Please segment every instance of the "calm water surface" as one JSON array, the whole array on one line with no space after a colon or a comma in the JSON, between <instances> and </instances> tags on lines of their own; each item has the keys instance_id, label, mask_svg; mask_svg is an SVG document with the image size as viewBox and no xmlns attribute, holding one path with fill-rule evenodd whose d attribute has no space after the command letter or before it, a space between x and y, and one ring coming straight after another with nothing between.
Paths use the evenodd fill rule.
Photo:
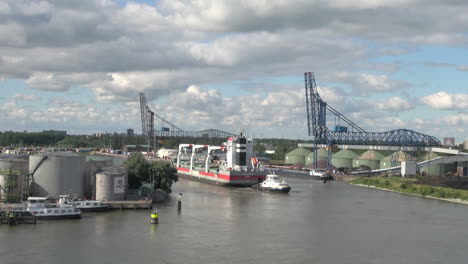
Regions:
<instances>
[{"instance_id":1,"label":"calm water surface","mask_svg":"<svg viewBox=\"0 0 468 264\"><path fill-rule=\"evenodd\" d=\"M117 211L106 213L86 213L81 220L40 221L35 225L21 225L16 227L0 226L0 263L204 263L433 263L468 263L468 206L454 204L354 186L336 182L324 184L310 179L286 178L293 188L289 195L262 193L247 189L227 188L181 179L173 187L174 194L172 201L158 206L160 214L159 225L149 225L149 211ZM181 214L176 213L177 192L183 192L183 206Z\"/></svg>"}]
</instances>

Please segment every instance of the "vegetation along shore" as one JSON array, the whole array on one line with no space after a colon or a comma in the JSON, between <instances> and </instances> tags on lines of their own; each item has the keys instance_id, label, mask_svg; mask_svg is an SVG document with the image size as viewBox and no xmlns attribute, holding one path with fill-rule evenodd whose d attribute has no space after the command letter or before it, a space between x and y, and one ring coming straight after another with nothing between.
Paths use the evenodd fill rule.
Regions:
<instances>
[{"instance_id":1,"label":"vegetation along shore","mask_svg":"<svg viewBox=\"0 0 468 264\"><path fill-rule=\"evenodd\" d=\"M459 203L468 205L468 190L464 190L420 184L417 183L417 179L412 178L391 177L387 178L361 178L355 179L349 182L350 184L373 188L386 190L413 195Z\"/></svg>"}]
</instances>

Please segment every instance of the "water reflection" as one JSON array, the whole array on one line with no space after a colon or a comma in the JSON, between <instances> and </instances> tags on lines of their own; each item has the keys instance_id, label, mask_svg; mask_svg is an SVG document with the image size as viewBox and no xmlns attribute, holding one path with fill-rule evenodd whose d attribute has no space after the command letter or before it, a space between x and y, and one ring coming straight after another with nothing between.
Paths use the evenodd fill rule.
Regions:
<instances>
[{"instance_id":1,"label":"water reflection","mask_svg":"<svg viewBox=\"0 0 468 264\"><path fill-rule=\"evenodd\" d=\"M150 224L150 238L151 240L155 240L156 238L157 231L158 227L158 224Z\"/></svg>"}]
</instances>

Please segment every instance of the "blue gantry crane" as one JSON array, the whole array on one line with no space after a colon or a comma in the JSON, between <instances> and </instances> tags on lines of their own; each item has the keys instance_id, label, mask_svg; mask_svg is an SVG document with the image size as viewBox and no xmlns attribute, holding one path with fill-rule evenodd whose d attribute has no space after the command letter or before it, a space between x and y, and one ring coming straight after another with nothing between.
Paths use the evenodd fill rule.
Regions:
<instances>
[{"instance_id":1,"label":"blue gantry crane","mask_svg":"<svg viewBox=\"0 0 468 264\"><path fill-rule=\"evenodd\" d=\"M155 147L156 139L171 138L192 138L215 139L226 139L235 134L215 129L207 129L199 131L185 131L169 121L160 116L150 109L147 102L146 97L144 93L140 93L140 109L142 129L142 134L146 136L148 141L148 146L152 146ZM161 129L155 129L155 118L162 123Z\"/></svg>"},{"instance_id":2,"label":"blue gantry crane","mask_svg":"<svg viewBox=\"0 0 468 264\"><path fill-rule=\"evenodd\" d=\"M306 102L307 110L308 134L313 137L313 166L317 169L317 151L319 143L327 145L328 151L328 170L331 166L332 152L332 146L335 144L360 145L370 145L393 146L408 148L414 148L436 146L441 146L441 142L437 138L410 130L406 129L399 129L386 132L368 132L366 131L322 100L318 92L313 71L304 73L305 81ZM327 126L327 113L335 118L335 125L331 131Z\"/></svg>"}]
</instances>

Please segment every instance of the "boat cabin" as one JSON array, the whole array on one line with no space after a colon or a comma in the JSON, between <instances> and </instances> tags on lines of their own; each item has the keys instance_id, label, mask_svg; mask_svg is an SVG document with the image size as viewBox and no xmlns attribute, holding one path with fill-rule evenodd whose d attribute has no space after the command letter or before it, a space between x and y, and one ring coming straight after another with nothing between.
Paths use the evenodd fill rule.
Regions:
<instances>
[{"instance_id":1,"label":"boat cabin","mask_svg":"<svg viewBox=\"0 0 468 264\"><path fill-rule=\"evenodd\" d=\"M48 200L47 197L28 197L28 203L33 204L44 204L49 201Z\"/></svg>"},{"instance_id":2,"label":"boat cabin","mask_svg":"<svg viewBox=\"0 0 468 264\"><path fill-rule=\"evenodd\" d=\"M266 180L280 181L278 180L280 179L278 175L274 174L269 174L266 176Z\"/></svg>"}]
</instances>

